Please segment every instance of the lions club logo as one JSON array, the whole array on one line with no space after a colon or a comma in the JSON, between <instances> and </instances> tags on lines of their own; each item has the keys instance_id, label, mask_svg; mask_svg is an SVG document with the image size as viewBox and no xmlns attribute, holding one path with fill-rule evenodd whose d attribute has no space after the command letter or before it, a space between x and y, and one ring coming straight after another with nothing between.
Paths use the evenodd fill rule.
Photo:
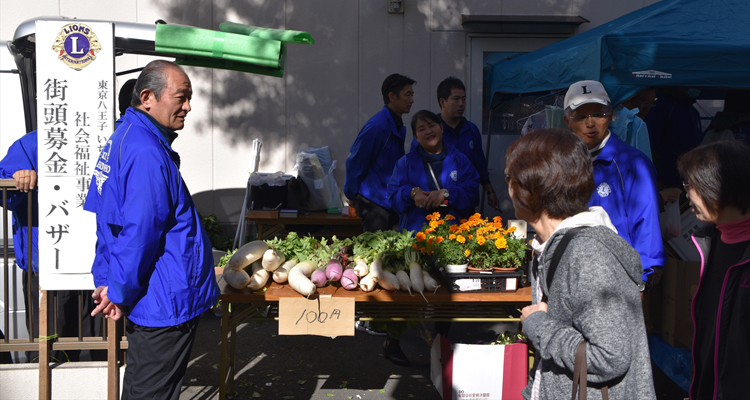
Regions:
<instances>
[{"instance_id":1,"label":"lions club logo","mask_svg":"<svg viewBox=\"0 0 750 400\"><path fill-rule=\"evenodd\" d=\"M70 67L76 70L80 70L87 66L97 58L95 52L101 51L101 46L98 41L96 34L87 25L74 23L64 26L56 38L52 48L58 54L58 58Z\"/></svg>"},{"instance_id":2,"label":"lions club logo","mask_svg":"<svg viewBox=\"0 0 750 400\"><path fill-rule=\"evenodd\" d=\"M600 197L606 197L612 192L610 187L606 182L602 182L597 188L597 192Z\"/></svg>"}]
</instances>

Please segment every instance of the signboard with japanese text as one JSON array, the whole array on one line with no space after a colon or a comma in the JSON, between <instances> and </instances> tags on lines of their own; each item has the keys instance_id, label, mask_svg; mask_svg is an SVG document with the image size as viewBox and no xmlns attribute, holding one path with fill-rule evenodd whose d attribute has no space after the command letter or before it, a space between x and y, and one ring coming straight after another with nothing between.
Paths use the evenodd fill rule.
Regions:
<instances>
[{"instance_id":1,"label":"signboard with japanese text","mask_svg":"<svg viewBox=\"0 0 750 400\"><path fill-rule=\"evenodd\" d=\"M115 111L114 90L114 26L110 23L78 21L41 21L36 21L37 109L39 205L39 249L40 283L42 290L81 290L94 288L91 268L94 257L96 238L95 215L83 210L96 160L107 140L114 130Z\"/></svg>"}]
</instances>

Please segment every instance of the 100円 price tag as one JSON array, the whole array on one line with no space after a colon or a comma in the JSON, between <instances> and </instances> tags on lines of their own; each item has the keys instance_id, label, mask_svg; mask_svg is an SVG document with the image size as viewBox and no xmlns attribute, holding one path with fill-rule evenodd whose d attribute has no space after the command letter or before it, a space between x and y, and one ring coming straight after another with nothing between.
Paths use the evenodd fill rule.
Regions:
<instances>
[{"instance_id":1,"label":"100\u5186 price tag","mask_svg":"<svg viewBox=\"0 0 750 400\"><path fill-rule=\"evenodd\" d=\"M354 326L355 304L354 298L335 297L328 295L321 295L311 299L300 297L289 298L285 297L279 299L279 335L316 335L329 337L344 336L354 336Z\"/></svg>"}]
</instances>

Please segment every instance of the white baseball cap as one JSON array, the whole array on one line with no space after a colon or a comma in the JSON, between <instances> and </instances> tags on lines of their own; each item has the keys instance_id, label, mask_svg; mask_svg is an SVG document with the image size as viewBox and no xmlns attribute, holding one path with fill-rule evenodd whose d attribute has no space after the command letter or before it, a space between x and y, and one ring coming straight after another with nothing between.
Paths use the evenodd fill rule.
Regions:
<instances>
[{"instance_id":1,"label":"white baseball cap","mask_svg":"<svg viewBox=\"0 0 750 400\"><path fill-rule=\"evenodd\" d=\"M565 96L564 103L564 109L569 109L574 110L583 105L592 103L601 104L611 108L611 101L606 91L600 82L591 80L585 80L574 83L570 86Z\"/></svg>"}]
</instances>

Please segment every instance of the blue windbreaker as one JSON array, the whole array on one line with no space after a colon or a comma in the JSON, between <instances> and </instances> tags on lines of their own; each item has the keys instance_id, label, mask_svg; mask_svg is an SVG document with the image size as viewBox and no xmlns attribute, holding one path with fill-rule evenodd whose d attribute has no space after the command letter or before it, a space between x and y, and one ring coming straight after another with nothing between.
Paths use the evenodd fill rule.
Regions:
<instances>
[{"instance_id":1,"label":"blue windbreaker","mask_svg":"<svg viewBox=\"0 0 750 400\"><path fill-rule=\"evenodd\" d=\"M369 119L362 128L351 147L349 156L346 161L346 170L344 192L347 198L353 201L358 194L387 209L391 208L386 197L386 189L397 161L404 155L404 148L406 127L402 127L400 131L396 130L396 125L388 109L385 105L382 110Z\"/></svg>"},{"instance_id":2,"label":"blue windbreaker","mask_svg":"<svg viewBox=\"0 0 750 400\"><path fill-rule=\"evenodd\" d=\"M462 118L464 122L461 126L460 132L456 135L452 129L445 124L438 111L437 115L443 123L443 140L447 145L455 147L468 158L479 174L480 184L483 185L490 182L487 162L485 155L482 150L482 139L481 134L478 128L475 124L463 117ZM414 137L411 144L411 151L418 146L418 143ZM475 208L475 205L470 206Z\"/></svg>"},{"instance_id":3,"label":"blue windbreaker","mask_svg":"<svg viewBox=\"0 0 750 400\"><path fill-rule=\"evenodd\" d=\"M399 221L400 229L415 231L421 230L427 215L436 210L428 210L417 207L410 195L413 188L418 187L425 191L429 191L428 182L429 178L419 152L419 146L398 160L387 187L388 199L392 208L399 214ZM454 147L446 145L448 152L443 162L441 177L442 184L449 192L449 204L451 213L458 219L469 218L465 211L478 202L478 196L479 176L469 159Z\"/></svg>"},{"instance_id":4,"label":"blue windbreaker","mask_svg":"<svg viewBox=\"0 0 750 400\"><path fill-rule=\"evenodd\" d=\"M594 179L597 186L588 206L600 206L604 208L621 237L639 252L644 271L642 278L645 282L653 271L653 267L663 267L667 261L661 236L658 207L660 199L657 191L655 171L652 163L642 152L623 142L612 133L601 152L593 162L594 170Z\"/></svg>"},{"instance_id":5,"label":"blue windbreaker","mask_svg":"<svg viewBox=\"0 0 750 400\"><path fill-rule=\"evenodd\" d=\"M122 308L130 320L139 325L150 327L174 326L194 318L214 305L218 299L219 292L214 273L211 246L187 187L179 171L179 157L146 115L129 108L121 124L107 142L98 160L84 208L97 214L97 238L96 255L92 268L96 286L108 286L108 298Z\"/></svg>"},{"instance_id":6,"label":"blue windbreaker","mask_svg":"<svg viewBox=\"0 0 750 400\"><path fill-rule=\"evenodd\" d=\"M15 190L8 192L8 200L7 209L12 211L13 242L17 266L27 271L27 257L28 249L27 245L28 229L28 205L27 193ZM21 170L32 170L37 171L37 131L32 131L19 139L11 145L5 157L0 162L0 179L12 179L15 172ZM32 271L38 273L38 196L36 191L32 199Z\"/></svg>"}]
</instances>

